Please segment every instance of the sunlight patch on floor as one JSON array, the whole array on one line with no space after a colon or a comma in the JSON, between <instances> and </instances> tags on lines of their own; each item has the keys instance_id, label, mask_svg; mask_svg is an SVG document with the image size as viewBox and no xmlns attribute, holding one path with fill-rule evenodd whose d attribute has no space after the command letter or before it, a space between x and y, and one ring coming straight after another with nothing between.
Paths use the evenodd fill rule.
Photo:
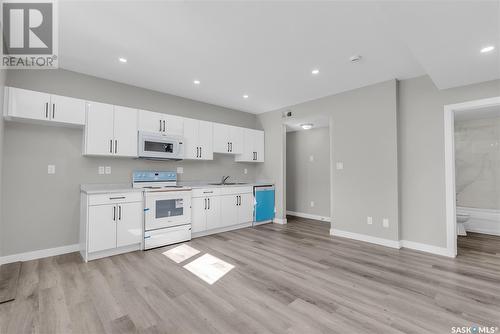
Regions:
<instances>
[{"instance_id":1,"label":"sunlight patch on floor","mask_svg":"<svg viewBox=\"0 0 500 334\"><path fill-rule=\"evenodd\" d=\"M193 248L186 244L183 244L176 247L163 252L163 256L164 255L173 261L177 263L180 263L186 260L199 253L200 253L200 251L194 248Z\"/></svg>"},{"instance_id":2,"label":"sunlight patch on floor","mask_svg":"<svg viewBox=\"0 0 500 334\"><path fill-rule=\"evenodd\" d=\"M185 265L184 268L200 278L201 279L209 284L213 284L234 268L234 266L220 259L209 254L206 254Z\"/></svg>"}]
</instances>

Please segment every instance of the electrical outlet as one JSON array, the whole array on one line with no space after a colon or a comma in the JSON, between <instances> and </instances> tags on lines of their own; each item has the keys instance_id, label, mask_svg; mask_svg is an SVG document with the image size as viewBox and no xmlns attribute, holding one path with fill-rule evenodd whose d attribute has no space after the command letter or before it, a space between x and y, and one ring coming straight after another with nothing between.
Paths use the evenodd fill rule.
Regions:
<instances>
[{"instance_id":1,"label":"electrical outlet","mask_svg":"<svg viewBox=\"0 0 500 334\"><path fill-rule=\"evenodd\" d=\"M315 202L313 201L311 201L310 204L311 207L314 207L315 206Z\"/></svg>"},{"instance_id":2,"label":"electrical outlet","mask_svg":"<svg viewBox=\"0 0 500 334\"><path fill-rule=\"evenodd\" d=\"M373 217L369 216L367 218L367 224L371 225L372 223L373 225Z\"/></svg>"},{"instance_id":3,"label":"electrical outlet","mask_svg":"<svg viewBox=\"0 0 500 334\"><path fill-rule=\"evenodd\" d=\"M336 165L336 169L339 170L343 170L344 168L343 162L337 162Z\"/></svg>"},{"instance_id":4,"label":"electrical outlet","mask_svg":"<svg viewBox=\"0 0 500 334\"><path fill-rule=\"evenodd\" d=\"M244 170L244 174L248 174L248 170L246 167Z\"/></svg>"},{"instance_id":5,"label":"electrical outlet","mask_svg":"<svg viewBox=\"0 0 500 334\"><path fill-rule=\"evenodd\" d=\"M183 174L183 167L177 167L177 174Z\"/></svg>"},{"instance_id":6,"label":"electrical outlet","mask_svg":"<svg viewBox=\"0 0 500 334\"><path fill-rule=\"evenodd\" d=\"M111 167L110 166L106 166L105 169L105 174L111 174Z\"/></svg>"},{"instance_id":7,"label":"electrical outlet","mask_svg":"<svg viewBox=\"0 0 500 334\"><path fill-rule=\"evenodd\" d=\"M48 169L47 170L48 174L55 174L55 165L48 165Z\"/></svg>"},{"instance_id":8,"label":"electrical outlet","mask_svg":"<svg viewBox=\"0 0 500 334\"><path fill-rule=\"evenodd\" d=\"M385 218L383 220L383 227L385 228L389 228L389 219Z\"/></svg>"},{"instance_id":9,"label":"electrical outlet","mask_svg":"<svg viewBox=\"0 0 500 334\"><path fill-rule=\"evenodd\" d=\"M312 162L314 162L314 156L312 155L309 156L309 161Z\"/></svg>"},{"instance_id":10,"label":"electrical outlet","mask_svg":"<svg viewBox=\"0 0 500 334\"><path fill-rule=\"evenodd\" d=\"M98 169L98 173L99 175L103 175L105 174L105 170L104 166L99 166Z\"/></svg>"}]
</instances>

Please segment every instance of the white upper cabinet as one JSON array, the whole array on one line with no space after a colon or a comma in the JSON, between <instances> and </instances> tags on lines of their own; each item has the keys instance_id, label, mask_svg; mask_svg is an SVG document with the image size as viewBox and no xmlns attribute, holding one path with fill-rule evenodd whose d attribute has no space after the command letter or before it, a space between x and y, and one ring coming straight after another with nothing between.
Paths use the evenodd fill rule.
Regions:
<instances>
[{"instance_id":1,"label":"white upper cabinet","mask_svg":"<svg viewBox=\"0 0 500 334\"><path fill-rule=\"evenodd\" d=\"M85 141L84 154L89 155L103 155L112 156L137 157L137 110L129 108L94 102L87 103L87 122L85 130Z\"/></svg>"},{"instance_id":2,"label":"white upper cabinet","mask_svg":"<svg viewBox=\"0 0 500 334\"><path fill-rule=\"evenodd\" d=\"M213 138L213 123L191 119L184 119L184 131L183 138L184 136L185 157L186 159L205 160L213 160L213 150L212 146Z\"/></svg>"},{"instance_id":3,"label":"white upper cabinet","mask_svg":"<svg viewBox=\"0 0 500 334\"><path fill-rule=\"evenodd\" d=\"M139 115L139 130L143 131L152 132L157 132L161 133L174 135L181 136L183 135L184 119L178 116L169 115L162 113L140 110Z\"/></svg>"},{"instance_id":4,"label":"white upper cabinet","mask_svg":"<svg viewBox=\"0 0 500 334\"><path fill-rule=\"evenodd\" d=\"M222 153L241 154L243 150L243 128L219 123L214 123L213 150L216 153Z\"/></svg>"},{"instance_id":5,"label":"white upper cabinet","mask_svg":"<svg viewBox=\"0 0 500 334\"><path fill-rule=\"evenodd\" d=\"M83 100L44 93L28 90L10 87L5 87L5 105L4 116L20 119L54 122L71 125L85 125L85 103Z\"/></svg>"},{"instance_id":6,"label":"white upper cabinet","mask_svg":"<svg viewBox=\"0 0 500 334\"><path fill-rule=\"evenodd\" d=\"M244 129L243 142L243 149L242 154L236 156L235 161L242 162L264 162L264 131L249 129Z\"/></svg>"}]
</instances>

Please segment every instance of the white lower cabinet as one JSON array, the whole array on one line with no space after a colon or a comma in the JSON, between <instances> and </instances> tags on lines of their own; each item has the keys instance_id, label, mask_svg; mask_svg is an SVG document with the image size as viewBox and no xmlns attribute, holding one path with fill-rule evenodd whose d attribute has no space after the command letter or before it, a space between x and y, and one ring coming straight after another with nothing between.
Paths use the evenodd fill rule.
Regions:
<instances>
[{"instance_id":1,"label":"white lower cabinet","mask_svg":"<svg viewBox=\"0 0 500 334\"><path fill-rule=\"evenodd\" d=\"M91 260L103 257L140 249L143 235L143 210L142 193L138 192L133 193L115 194L116 193L102 194L88 194L82 193L81 216L80 241L81 254L85 261Z\"/></svg>"},{"instance_id":2,"label":"white lower cabinet","mask_svg":"<svg viewBox=\"0 0 500 334\"><path fill-rule=\"evenodd\" d=\"M253 220L253 187L230 187L226 188L216 188L196 189L193 191L192 210L192 232L194 237L215 233L225 230L229 230L233 227L237 228L246 223L251 224Z\"/></svg>"}]
</instances>

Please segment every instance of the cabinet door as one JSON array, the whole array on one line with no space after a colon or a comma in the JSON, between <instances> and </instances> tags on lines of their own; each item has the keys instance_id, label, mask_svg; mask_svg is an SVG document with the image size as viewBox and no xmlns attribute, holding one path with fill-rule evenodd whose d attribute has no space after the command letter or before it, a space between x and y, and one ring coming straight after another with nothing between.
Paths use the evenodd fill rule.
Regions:
<instances>
[{"instance_id":1,"label":"cabinet door","mask_svg":"<svg viewBox=\"0 0 500 334\"><path fill-rule=\"evenodd\" d=\"M139 110L139 130L149 132L163 132L163 120L162 118L163 114L144 110Z\"/></svg>"},{"instance_id":2,"label":"cabinet door","mask_svg":"<svg viewBox=\"0 0 500 334\"><path fill-rule=\"evenodd\" d=\"M89 252L94 252L116 248L116 227L117 209L115 205L103 205L99 206L89 206L88 227L88 248Z\"/></svg>"},{"instance_id":3,"label":"cabinet door","mask_svg":"<svg viewBox=\"0 0 500 334\"><path fill-rule=\"evenodd\" d=\"M246 223L251 222L253 221L254 203L254 198L252 193L248 193L239 195L240 197L240 201L239 199L240 204L238 207L238 224Z\"/></svg>"},{"instance_id":4,"label":"cabinet door","mask_svg":"<svg viewBox=\"0 0 500 334\"><path fill-rule=\"evenodd\" d=\"M199 121L198 142L198 146L200 147L201 159L206 160L213 160L213 123L205 121Z\"/></svg>"},{"instance_id":5,"label":"cabinet door","mask_svg":"<svg viewBox=\"0 0 500 334\"><path fill-rule=\"evenodd\" d=\"M265 150L264 151L265 143L264 131L255 130L254 133L254 150L256 153L256 157L255 161L260 162L264 162L264 158Z\"/></svg>"},{"instance_id":6,"label":"cabinet door","mask_svg":"<svg viewBox=\"0 0 500 334\"><path fill-rule=\"evenodd\" d=\"M199 159L200 155L200 149L198 145L199 129L199 121L192 119L184 119L184 128L183 135L185 154L185 159Z\"/></svg>"},{"instance_id":7,"label":"cabinet door","mask_svg":"<svg viewBox=\"0 0 500 334\"><path fill-rule=\"evenodd\" d=\"M240 127L231 126L230 129L230 141L231 143L230 152L234 154L239 154L243 153L243 141L244 129Z\"/></svg>"},{"instance_id":8,"label":"cabinet door","mask_svg":"<svg viewBox=\"0 0 500 334\"><path fill-rule=\"evenodd\" d=\"M201 232L205 231L207 228L206 210L207 206L207 198L204 197L200 198L192 198L192 233Z\"/></svg>"},{"instance_id":9,"label":"cabinet door","mask_svg":"<svg viewBox=\"0 0 500 334\"><path fill-rule=\"evenodd\" d=\"M163 119L165 123L165 133L172 135L183 136L184 118L181 117L165 114L163 114Z\"/></svg>"},{"instance_id":10,"label":"cabinet door","mask_svg":"<svg viewBox=\"0 0 500 334\"><path fill-rule=\"evenodd\" d=\"M223 124L217 123L213 123L213 153L229 153L230 131L230 126Z\"/></svg>"},{"instance_id":11,"label":"cabinet door","mask_svg":"<svg viewBox=\"0 0 500 334\"><path fill-rule=\"evenodd\" d=\"M210 196L212 197L207 197L208 203L207 201L206 220L206 229L209 230L220 227L221 225L221 197L219 196Z\"/></svg>"},{"instance_id":12,"label":"cabinet door","mask_svg":"<svg viewBox=\"0 0 500 334\"><path fill-rule=\"evenodd\" d=\"M237 225L238 211L237 201L238 201L237 195L226 195L220 196L221 206L221 217L219 225L216 227L224 227L233 225Z\"/></svg>"},{"instance_id":13,"label":"cabinet door","mask_svg":"<svg viewBox=\"0 0 500 334\"><path fill-rule=\"evenodd\" d=\"M123 156L136 157L137 155L138 128L137 121L137 111L138 110L119 106L114 106L114 145L113 150L116 155Z\"/></svg>"},{"instance_id":14,"label":"cabinet door","mask_svg":"<svg viewBox=\"0 0 500 334\"><path fill-rule=\"evenodd\" d=\"M9 87L8 116L16 117L39 120L49 120L50 98L49 94L16 88Z\"/></svg>"},{"instance_id":15,"label":"cabinet door","mask_svg":"<svg viewBox=\"0 0 500 334\"><path fill-rule=\"evenodd\" d=\"M51 95L51 103L49 113L51 120L62 123L80 125L85 125L85 101L79 99L56 95Z\"/></svg>"},{"instance_id":16,"label":"cabinet door","mask_svg":"<svg viewBox=\"0 0 500 334\"><path fill-rule=\"evenodd\" d=\"M135 203L128 203L118 204L117 207L118 212L116 222L116 241L117 247L119 247L141 243L142 239L143 211L142 202L137 202Z\"/></svg>"},{"instance_id":17,"label":"cabinet door","mask_svg":"<svg viewBox=\"0 0 500 334\"><path fill-rule=\"evenodd\" d=\"M235 159L235 161L249 162L254 160L255 155L254 154L254 130L250 129L244 129L243 132L243 147L242 154L237 155Z\"/></svg>"},{"instance_id":18,"label":"cabinet door","mask_svg":"<svg viewBox=\"0 0 500 334\"><path fill-rule=\"evenodd\" d=\"M112 105L94 102L87 103L87 116L85 134L85 154L92 155L114 155L113 128L113 124L114 114Z\"/></svg>"}]
</instances>

